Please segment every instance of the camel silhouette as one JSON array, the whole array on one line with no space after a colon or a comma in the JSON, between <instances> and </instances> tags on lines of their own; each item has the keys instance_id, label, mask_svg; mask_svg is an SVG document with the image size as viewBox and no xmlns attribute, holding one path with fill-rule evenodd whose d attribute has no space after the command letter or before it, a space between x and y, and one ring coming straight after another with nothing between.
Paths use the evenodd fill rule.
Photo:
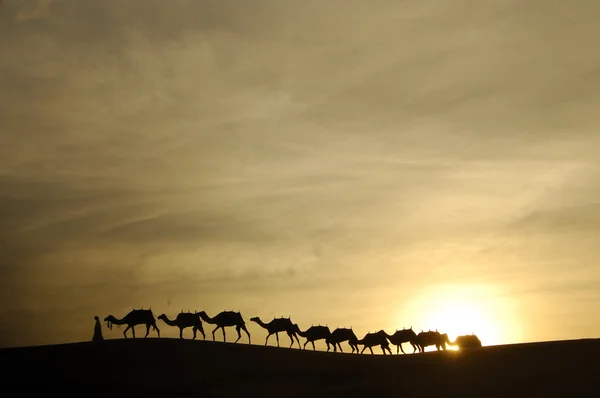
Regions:
<instances>
[{"instance_id":1,"label":"camel silhouette","mask_svg":"<svg viewBox=\"0 0 600 398\"><path fill-rule=\"evenodd\" d=\"M352 328L336 328L326 340L327 343L333 345L333 351L336 352L338 347L343 354L343 351L340 343L347 341L351 348L353 353L356 351L357 354L359 351L357 343L358 339L354 332L353 332Z\"/></svg>"},{"instance_id":2,"label":"camel silhouette","mask_svg":"<svg viewBox=\"0 0 600 398\"><path fill-rule=\"evenodd\" d=\"M213 341L215 340L215 332L220 328L223 334L224 342L226 342L226 338L225 327L235 326L238 336L234 343L237 343L241 337L241 329L247 334L249 341L249 345L251 342L251 338L246 326L245 322L240 312L230 311L223 311L212 318L207 315L205 311L202 311L197 313L204 322L217 325L215 329L212 331Z\"/></svg>"},{"instance_id":3,"label":"camel silhouette","mask_svg":"<svg viewBox=\"0 0 600 398\"><path fill-rule=\"evenodd\" d=\"M307 338L302 349L306 349L306 345L310 342L313 346L313 350L316 350L314 342L323 339L325 339L327 346L327 351L331 350L330 349L330 343L326 340L331 336L331 332L328 326L322 326L320 325L316 326L312 326L303 332L296 325L295 329L296 333L302 337Z\"/></svg>"},{"instance_id":4,"label":"camel silhouette","mask_svg":"<svg viewBox=\"0 0 600 398\"><path fill-rule=\"evenodd\" d=\"M465 335L459 336L457 337L452 345L458 346L460 350L461 349L478 348L482 347L482 344L479 338L474 334L470 335Z\"/></svg>"},{"instance_id":5,"label":"camel silhouette","mask_svg":"<svg viewBox=\"0 0 600 398\"><path fill-rule=\"evenodd\" d=\"M425 348L432 345L436 346L437 350L440 351L440 349L446 350L446 344L453 345L450 341L446 333L442 334L437 331L432 331L430 330L425 332L423 331L418 334L416 342L420 353L424 352Z\"/></svg>"},{"instance_id":6,"label":"camel silhouette","mask_svg":"<svg viewBox=\"0 0 600 398\"><path fill-rule=\"evenodd\" d=\"M133 338L135 338L135 325L146 325L146 333L144 337L145 339L148 335L151 327L157 332L158 337L160 337L160 331L156 324L156 321L151 309L146 310L144 309L134 309L121 319L116 319L113 315L109 315L103 320L107 322L109 329L112 329L112 325L121 325L126 324L127 326L123 333L125 338L127 338L127 331L131 329Z\"/></svg>"},{"instance_id":7,"label":"camel silhouette","mask_svg":"<svg viewBox=\"0 0 600 398\"><path fill-rule=\"evenodd\" d=\"M368 333L361 339L356 343L364 346L360 353L362 354L368 347L372 355L373 353L372 347L378 345L381 347L384 356L387 350L391 356L392 353L389 347L389 343L387 339L387 333L382 330L374 333Z\"/></svg>"},{"instance_id":8,"label":"camel silhouette","mask_svg":"<svg viewBox=\"0 0 600 398\"><path fill-rule=\"evenodd\" d=\"M290 348L294 345L294 338L295 338L300 348L300 343L296 333L298 329L297 325L293 324L290 318L275 318L268 323L264 323L259 317L254 317L249 319L268 331L268 334L265 341L265 346L267 345L269 337L274 334L275 334L277 342L277 347L279 347L279 341L278 332L286 332L290 338L291 341Z\"/></svg>"},{"instance_id":9,"label":"camel silhouette","mask_svg":"<svg viewBox=\"0 0 600 398\"><path fill-rule=\"evenodd\" d=\"M183 330L189 327L193 327L193 340L195 340L197 335L197 330L202 334L204 341L206 338L205 334L200 317L197 313L186 313L182 312L178 314L174 320L171 320L164 314L159 315L157 318L163 321L169 326L178 327L180 331L179 337L183 340Z\"/></svg>"},{"instance_id":10,"label":"camel silhouette","mask_svg":"<svg viewBox=\"0 0 600 398\"><path fill-rule=\"evenodd\" d=\"M397 349L397 355L401 350L403 354L406 354L402 348L402 344L408 342L412 345L414 354L418 349L417 340L417 334L413 331L412 326L409 329L397 330L394 334L390 335L386 335L391 344L396 345Z\"/></svg>"}]
</instances>

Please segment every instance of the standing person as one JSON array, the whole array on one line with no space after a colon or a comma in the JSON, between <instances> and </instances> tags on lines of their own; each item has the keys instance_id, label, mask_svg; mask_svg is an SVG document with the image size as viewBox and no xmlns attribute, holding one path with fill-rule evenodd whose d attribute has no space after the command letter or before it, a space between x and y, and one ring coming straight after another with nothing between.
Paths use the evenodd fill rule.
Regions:
<instances>
[{"instance_id":1,"label":"standing person","mask_svg":"<svg viewBox=\"0 0 600 398\"><path fill-rule=\"evenodd\" d=\"M101 324L98 316L95 316L95 324L93 337L92 342L99 342L103 341L103 337L102 333Z\"/></svg>"}]
</instances>

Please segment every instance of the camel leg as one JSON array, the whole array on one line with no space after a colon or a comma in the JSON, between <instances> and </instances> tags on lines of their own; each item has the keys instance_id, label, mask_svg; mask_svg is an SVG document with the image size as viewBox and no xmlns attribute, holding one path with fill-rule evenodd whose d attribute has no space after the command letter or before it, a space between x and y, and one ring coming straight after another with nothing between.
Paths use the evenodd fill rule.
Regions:
<instances>
[{"instance_id":1,"label":"camel leg","mask_svg":"<svg viewBox=\"0 0 600 398\"><path fill-rule=\"evenodd\" d=\"M268 342L269 337L273 334L271 333L269 333L266 338L265 345L266 347Z\"/></svg>"},{"instance_id":2,"label":"camel leg","mask_svg":"<svg viewBox=\"0 0 600 398\"><path fill-rule=\"evenodd\" d=\"M287 333L290 338L291 341L290 348L293 346L294 342L294 334L287 332L289 333ZM299 347L300 349L300 345L298 342Z\"/></svg>"},{"instance_id":3,"label":"camel leg","mask_svg":"<svg viewBox=\"0 0 600 398\"><path fill-rule=\"evenodd\" d=\"M245 325L242 325L241 328L247 335L249 340L249 345L251 341L251 339L250 334L247 329Z\"/></svg>"},{"instance_id":4,"label":"camel leg","mask_svg":"<svg viewBox=\"0 0 600 398\"><path fill-rule=\"evenodd\" d=\"M277 342L277 347L281 346L279 345L279 341L278 332L275 333L275 334Z\"/></svg>"},{"instance_id":5,"label":"camel leg","mask_svg":"<svg viewBox=\"0 0 600 398\"><path fill-rule=\"evenodd\" d=\"M179 333L180 339L183 339L183 328L181 327L179 327L180 331L180 335Z\"/></svg>"},{"instance_id":6,"label":"camel leg","mask_svg":"<svg viewBox=\"0 0 600 398\"><path fill-rule=\"evenodd\" d=\"M132 334L134 339L135 337L135 326L132 325L131 328Z\"/></svg>"},{"instance_id":7,"label":"camel leg","mask_svg":"<svg viewBox=\"0 0 600 398\"><path fill-rule=\"evenodd\" d=\"M296 333L294 333L293 336L294 336L299 347L300 347L300 344L299 339Z\"/></svg>"},{"instance_id":8,"label":"camel leg","mask_svg":"<svg viewBox=\"0 0 600 398\"><path fill-rule=\"evenodd\" d=\"M158 327L157 327L155 323L154 322L153 327L156 331L157 333L157 337L160 338L160 331Z\"/></svg>"},{"instance_id":9,"label":"camel leg","mask_svg":"<svg viewBox=\"0 0 600 398\"><path fill-rule=\"evenodd\" d=\"M413 354L416 352L417 348L417 346L415 344L411 343L411 344L413 347Z\"/></svg>"},{"instance_id":10,"label":"camel leg","mask_svg":"<svg viewBox=\"0 0 600 398\"><path fill-rule=\"evenodd\" d=\"M312 343L313 349L314 350L316 351L315 345L313 340L311 343Z\"/></svg>"},{"instance_id":11,"label":"camel leg","mask_svg":"<svg viewBox=\"0 0 600 398\"><path fill-rule=\"evenodd\" d=\"M193 340L195 340L197 336L197 327L193 327Z\"/></svg>"},{"instance_id":12,"label":"camel leg","mask_svg":"<svg viewBox=\"0 0 600 398\"><path fill-rule=\"evenodd\" d=\"M371 346L370 348L369 346L369 349L372 355L374 355L374 353Z\"/></svg>"},{"instance_id":13,"label":"camel leg","mask_svg":"<svg viewBox=\"0 0 600 398\"><path fill-rule=\"evenodd\" d=\"M125 339L127 339L127 335L126 332L132 327L128 325L128 326L123 332Z\"/></svg>"},{"instance_id":14,"label":"camel leg","mask_svg":"<svg viewBox=\"0 0 600 398\"><path fill-rule=\"evenodd\" d=\"M197 328L201 333L203 337L203 340L207 339L206 338L204 330L201 323L197 326Z\"/></svg>"},{"instance_id":15,"label":"camel leg","mask_svg":"<svg viewBox=\"0 0 600 398\"><path fill-rule=\"evenodd\" d=\"M147 330L146 328L146 333L144 337L145 338L147 338L148 335L150 330L151 325L149 324L147 324L146 326Z\"/></svg>"},{"instance_id":16,"label":"camel leg","mask_svg":"<svg viewBox=\"0 0 600 398\"><path fill-rule=\"evenodd\" d=\"M236 325L236 329L238 336L239 337L235 340L234 344L238 342L240 340L241 336L240 329L242 328L238 325L237 327Z\"/></svg>"},{"instance_id":17,"label":"camel leg","mask_svg":"<svg viewBox=\"0 0 600 398\"><path fill-rule=\"evenodd\" d=\"M364 346L360 353L362 354L366 349L368 347Z\"/></svg>"},{"instance_id":18,"label":"camel leg","mask_svg":"<svg viewBox=\"0 0 600 398\"><path fill-rule=\"evenodd\" d=\"M399 345L401 351L402 351L403 354L407 354L403 351L402 344Z\"/></svg>"},{"instance_id":19,"label":"camel leg","mask_svg":"<svg viewBox=\"0 0 600 398\"><path fill-rule=\"evenodd\" d=\"M303 348L304 349L306 349L306 345L307 345L309 341L308 340L304 343Z\"/></svg>"},{"instance_id":20,"label":"camel leg","mask_svg":"<svg viewBox=\"0 0 600 398\"><path fill-rule=\"evenodd\" d=\"M212 331L213 341L215 341L215 333L219 328L219 326L218 326Z\"/></svg>"},{"instance_id":21,"label":"camel leg","mask_svg":"<svg viewBox=\"0 0 600 398\"><path fill-rule=\"evenodd\" d=\"M223 325L222 330L224 341L225 343L226 341L226 337L225 328Z\"/></svg>"}]
</instances>

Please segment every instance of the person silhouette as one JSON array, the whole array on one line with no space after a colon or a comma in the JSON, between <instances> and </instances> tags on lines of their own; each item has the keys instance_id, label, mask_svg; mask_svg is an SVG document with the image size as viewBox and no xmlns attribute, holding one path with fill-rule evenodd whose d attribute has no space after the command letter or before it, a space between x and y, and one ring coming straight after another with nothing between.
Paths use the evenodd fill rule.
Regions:
<instances>
[{"instance_id":1,"label":"person silhouette","mask_svg":"<svg viewBox=\"0 0 600 398\"><path fill-rule=\"evenodd\" d=\"M95 324L93 337L92 342L99 342L103 341L103 337L102 333L101 324L98 316L94 316L95 322Z\"/></svg>"}]
</instances>

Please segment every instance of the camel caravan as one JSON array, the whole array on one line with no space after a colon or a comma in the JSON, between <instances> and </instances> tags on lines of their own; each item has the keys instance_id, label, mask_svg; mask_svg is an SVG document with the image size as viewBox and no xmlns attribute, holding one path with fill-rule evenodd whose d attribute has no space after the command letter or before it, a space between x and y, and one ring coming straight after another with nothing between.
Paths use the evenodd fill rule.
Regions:
<instances>
[{"instance_id":1,"label":"camel caravan","mask_svg":"<svg viewBox=\"0 0 600 398\"><path fill-rule=\"evenodd\" d=\"M446 349L447 345L462 349L477 348L482 346L481 342L475 334L459 336L452 343L447 334L431 330L415 333L412 328L397 330L391 335L382 330L372 333L367 333L362 339L358 339L352 328L337 328L331 332L328 326L314 325L304 331L288 317L275 318L267 323L263 321L258 317L254 317L249 320L254 322L268 332L265 342L266 346L270 337L274 334L279 348L279 333L286 333L290 340L290 349L296 342L299 348L306 349L307 344L311 343L314 351L316 341L324 340L327 346L327 352L332 348L335 353L338 349L343 353L341 343L347 342L351 349L351 353L362 353L367 349L373 354L373 347L379 346L384 354L388 353L392 355L390 344L396 346L396 355L401 352L406 355L402 345L408 343L413 347L413 353L423 353L428 346L435 346L438 351ZM242 338L241 330L247 335L249 345L252 339L246 327L246 323L240 312L230 311L223 311L211 318L204 311L196 312L181 312L173 319L169 319L166 314L161 314L156 319L151 309L134 309L122 318L118 319L112 315L108 315L104 320L111 331L113 325L128 325L123 334L127 339L127 331L131 330L131 334L135 339L135 325L146 325L145 339L149 334L151 327L160 338L160 330L156 324L157 320L161 320L169 326L179 328L179 337L183 340L183 330L192 327L194 340L199 332L206 339L203 323L215 325L212 336L214 342L216 332L221 329L223 336L223 342L227 341L225 327L235 327L238 336L234 343L238 342ZM304 345L300 344L299 336L305 339ZM359 345L364 346L359 352Z\"/></svg>"}]
</instances>

